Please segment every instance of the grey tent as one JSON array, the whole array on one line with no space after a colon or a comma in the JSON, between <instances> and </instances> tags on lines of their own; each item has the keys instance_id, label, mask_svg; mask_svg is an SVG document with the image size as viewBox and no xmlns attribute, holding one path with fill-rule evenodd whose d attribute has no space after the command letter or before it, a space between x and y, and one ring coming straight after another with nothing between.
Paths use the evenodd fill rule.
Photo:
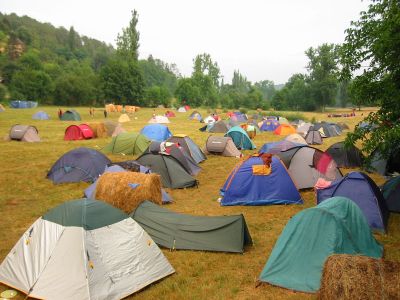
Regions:
<instances>
[{"instance_id":1,"label":"grey tent","mask_svg":"<svg viewBox=\"0 0 400 300\"><path fill-rule=\"evenodd\" d=\"M310 127L310 130L316 130L320 131L322 137L326 137L327 138L337 136L339 136L341 133L339 126L336 126L330 123L324 122L320 122L322 123L317 123L313 125L315 126Z\"/></svg>"},{"instance_id":2,"label":"grey tent","mask_svg":"<svg viewBox=\"0 0 400 300\"><path fill-rule=\"evenodd\" d=\"M346 148L343 142L339 142L330 146L326 151L326 152L330 154L335 161L338 167L348 168L352 168L361 167L363 163L364 158L362 152L358 148L353 145Z\"/></svg>"},{"instance_id":3,"label":"grey tent","mask_svg":"<svg viewBox=\"0 0 400 300\"><path fill-rule=\"evenodd\" d=\"M305 139L307 143L307 144L312 145L316 144L320 145L323 144L323 140L321 134L318 130L309 130L306 136L305 135Z\"/></svg>"},{"instance_id":4,"label":"grey tent","mask_svg":"<svg viewBox=\"0 0 400 300\"><path fill-rule=\"evenodd\" d=\"M110 136L114 137L118 135L119 133L126 132L124 128L122 127L121 123L116 122L112 121L105 121L104 124L105 127L107 132L107 135Z\"/></svg>"},{"instance_id":5,"label":"grey tent","mask_svg":"<svg viewBox=\"0 0 400 300\"><path fill-rule=\"evenodd\" d=\"M211 127L208 131L212 133L226 133L229 129L228 125L223 121L221 120L216 122L211 125Z\"/></svg>"},{"instance_id":6,"label":"grey tent","mask_svg":"<svg viewBox=\"0 0 400 300\"><path fill-rule=\"evenodd\" d=\"M332 181L343 177L335 162L329 154L321 151L321 150L308 146L299 146L277 153L277 154L284 163L290 175L298 189L313 188L319 178Z\"/></svg>"},{"instance_id":7,"label":"grey tent","mask_svg":"<svg viewBox=\"0 0 400 300\"><path fill-rule=\"evenodd\" d=\"M138 207L132 215L132 217L151 237L158 245L172 249L202 250L207 251L218 251L243 253L245 245L252 245L252 240L243 215L223 216L197 216L180 214L161 207L149 201L145 201Z\"/></svg>"},{"instance_id":8,"label":"grey tent","mask_svg":"<svg viewBox=\"0 0 400 300\"><path fill-rule=\"evenodd\" d=\"M212 154L225 156L232 157L239 157L241 156L241 152L237 149L231 137L209 136L206 142L206 145L204 151L207 154Z\"/></svg>"},{"instance_id":9,"label":"grey tent","mask_svg":"<svg viewBox=\"0 0 400 300\"><path fill-rule=\"evenodd\" d=\"M33 126L27 125L20 125L18 124L11 127L9 135L9 139L12 140L20 141L25 142L40 142L40 137L39 137L37 128Z\"/></svg>"},{"instance_id":10,"label":"grey tent","mask_svg":"<svg viewBox=\"0 0 400 300\"><path fill-rule=\"evenodd\" d=\"M367 171L372 172L376 172L382 175L386 176L395 173L400 173L400 150L397 145L393 145L394 149L393 148L388 158L384 158L381 154L378 149L376 149L371 153L372 157L371 168Z\"/></svg>"},{"instance_id":11,"label":"grey tent","mask_svg":"<svg viewBox=\"0 0 400 300\"><path fill-rule=\"evenodd\" d=\"M137 162L146 167L150 168L152 172L156 173L160 175L163 186L167 188L181 188L192 187L196 185L197 183L196 179L191 176L184 168L180 163L180 162L173 157L169 155L164 154L147 152L142 154L137 160Z\"/></svg>"}]
</instances>

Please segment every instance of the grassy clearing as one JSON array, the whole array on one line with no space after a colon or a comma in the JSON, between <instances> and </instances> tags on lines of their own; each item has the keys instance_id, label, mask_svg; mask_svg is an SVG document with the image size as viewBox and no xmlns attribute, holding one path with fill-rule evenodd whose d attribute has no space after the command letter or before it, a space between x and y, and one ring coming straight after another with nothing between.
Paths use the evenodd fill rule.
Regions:
<instances>
[{"instance_id":1,"label":"grassy clearing","mask_svg":"<svg viewBox=\"0 0 400 300\"><path fill-rule=\"evenodd\" d=\"M175 274L159 282L128 298L153 299L157 298L166 299L314 299L314 295L298 293L267 285L255 287L256 280L266 262L277 239L288 220L299 211L315 205L314 193L311 191L301 192L305 205L245 207L222 207L217 203L218 193L230 171L238 161L237 159L214 156L209 156L207 161L201 164L202 170L197 178L200 183L199 188L175 190L169 191L175 202L167 207L172 210L197 215L226 215L243 213L245 217L255 244L247 249L244 254L233 254L192 251L176 251L162 250L176 270ZM0 141L1 172L0 177L0 237L0 260L1 262L28 226L49 209L67 200L80 198L88 184L83 183L55 185L45 178L47 171L62 154L77 147L82 146L99 149L107 144L112 138L70 142L63 141L64 130L68 125L82 122L64 122L57 119L57 107L41 107L37 109L8 110L0 115L0 137L6 135L13 124L31 124L37 127L43 142L34 144ZM198 131L202 124L187 119L191 112L176 113L177 117L171 119L169 127L173 133L186 133L198 144L203 146L209 134ZM388 259L400 261L400 215L391 215L388 235L377 235L378 240L385 246L385 255ZM142 109L132 117L131 121L123 126L130 131L139 131L151 117L154 109ZM102 110L97 111L94 118L90 117L88 108L77 108L84 122L100 121L104 120ZM281 140L281 137L269 133L260 133L254 141L258 148L266 142ZM44 110L51 115L52 121L35 121L30 118L37 110ZM328 120L345 122L352 128L361 118L359 111L355 118L331 118ZM343 135L339 137L324 140L325 144L318 147L324 150L334 143L345 139ZM313 118L320 120L326 119L326 114L312 113L302 113L309 121ZM110 160L121 161L128 157L110 155ZM377 175L371 175L378 184L384 183L384 179ZM111 114L109 119L116 120L120 114ZM163 114L166 109L155 109L156 114ZM206 115L206 110L199 109L201 113ZM0 292L7 288L0 285ZM253 153L247 150L246 154Z\"/></svg>"}]
</instances>

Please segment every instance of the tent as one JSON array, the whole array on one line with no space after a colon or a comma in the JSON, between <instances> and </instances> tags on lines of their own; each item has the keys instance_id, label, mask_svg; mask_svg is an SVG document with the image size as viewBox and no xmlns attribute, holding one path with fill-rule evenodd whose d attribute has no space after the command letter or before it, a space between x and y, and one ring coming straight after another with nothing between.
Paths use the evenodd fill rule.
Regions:
<instances>
[{"instance_id":1,"label":"tent","mask_svg":"<svg viewBox=\"0 0 400 300\"><path fill-rule=\"evenodd\" d=\"M239 112L235 112L234 114L230 116L230 120L232 120L232 121L240 123L247 122L247 120L248 120L246 115Z\"/></svg>"},{"instance_id":2,"label":"tent","mask_svg":"<svg viewBox=\"0 0 400 300\"><path fill-rule=\"evenodd\" d=\"M47 299L121 299L175 272L173 268L149 235L131 218L120 210L104 202L90 199L79 199L65 202L49 211L34 222L18 241L0 266L0 281L27 294L30 298Z\"/></svg>"},{"instance_id":3,"label":"tent","mask_svg":"<svg viewBox=\"0 0 400 300\"><path fill-rule=\"evenodd\" d=\"M242 155L240 151L238 150L230 137L210 136L209 136L206 142L205 151L206 154L212 154L231 157L241 157Z\"/></svg>"},{"instance_id":4,"label":"tent","mask_svg":"<svg viewBox=\"0 0 400 300\"><path fill-rule=\"evenodd\" d=\"M307 144L312 145L318 144L319 145L323 144L323 140L320 131L316 130L309 130L306 135L305 138L305 142L306 140Z\"/></svg>"},{"instance_id":5,"label":"tent","mask_svg":"<svg viewBox=\"0 0 400 300\"><path fill-rule=\"evenodd\" d=\"M21 125L17 124L17 125L12 126L9 133L9 139L12 140L20 141L25 142L40 142L40 137L39 137L37 128L33 126L27 125Z\"/></svg>"},{"instance_id":6,"label":"tent","mask_svg":"<svg viewBox=\"0 0 400 300\"><path fill-rule=\"evenodd\" d=\"M286 141L288 141L299 144L307 145L307 143L303 137L296 133L292 133L294 134L291 134L286 137L285 138Z\"/></svg>"},{"instance_id":7,"label":"tent","mask_svg":"<svg viewBox=\"0 0 400 300\"><path fill-rule=\"evenodd\" d=\"M213 116L209 116L207 117L202 121L207 124L214 123L216 122L216 120Z\"/></svg>"},{"instance_id":8,"label":"tent","mask_svg":"<svg viewBox=\"0 0 400 300\"><path fill-rule=\"evenodd\" d=\"M299 146L277 153L287 168L298 189L313 188L318 179L322 178L326 180L333 180L341 178L342 176L335 162L330 155L310 146Z\"/></svg>"},{"instance_id":9,"label":"tent","mask_svg":"<svg viewBox=\"0 0 400 300\"><path fill-rule=\"evenodd\" d=\"M183 188L192 187L197 185L197 181L186 171L179 161L172 156L158 153L146 152L141 155L137 160L138 163L151 169L151 171L160 175L163 186L167 188Z\"/></svg>"},{"instance_id":10,"label":"tent","mask_svg":"<svg viewBox=\"0 0 400 300\"><path fill-rule=\"evenodd\" d=\"M282 151L285 151L295 147L302 146L302 144L300 144L285 140L280 140L282 141L275 142L265 143L259 151L259 153L265 153L276 154Z\"/></svg>"},{"instance_id":11,"label":"tent","mask_svg":"<svg viewBox=\"0 0 400 300\"><path fill-rule=\"evenodd\" d=\"M64 140L79 140L90 139L94 137L94 134L92 129L86 124L80 124L79 126L77 125L72 125L67 127L65 131Z\"/></svg>"},{"instance_id":12,"label":"tent","mask_svg":"<svg viewBox=\"0 0 400 300\"><path fill-rule=\"evenodd\" d=\"M159 206L149 201L145 201L132 213L132 217L153 239L159 245L171 249L179 249L209 251L216 251L242 253L244 252L244 247L253 243L243 215L223 216L198 216L176 213L165 208Z\"/></svg>"},{"instance_id":13,"label":"tent","mask_svg":"<svg viewBox=\"0 0 400 300\"><path fill-rule=\"evenodd\" d=\"M4 112L5 110L4 106L0 103L0 112Z\"/></svg>"},{"instance_id":14,"label":"tent","mask_svg":"<svg viewBox=\"0 0 400 300\"><path fill-rule=\"evenodd\" d=\"M187 111L191 109L192 108L188 105L184 105L185 110Z\"/></svg>"},{"instance_id":15,"label":"tent","mask_svg":"<svg viewBox=\"0 0 400 300\"><path fill-rule=\"evenodd\" d=\"M189 174L193 176L197 175L201 170L201 169L198 165L186 151L181 147L177 144L169 142L165 142L161 143L157 142L152 142L146 151L146 153L159 154L167 155L171 156L176 159L185 170Z\"/></svg>"},{"instance_id":16,"label":"tent","mask_svg":"<svg viewBox=\"0 0 400 300\"><path fill-rule=\"evenodd\" d=\"M310 128L313 125L310 123L302 123L297 127L296 132L304 137L308 132Z\"/></svg>"},{"instance_id":17,"label":"tent","mask_svg":"<svg viewBox=\"0 0 400 300\"><path fill-rule=\"evenodd\" d=\"M231 172L221 190L222 199L220 203L222 206L241 205L249 205L253 206L258 205L283 204L302 204L303 202L299 193L285 167L278 157L272 157L272 161L269 167L264 162L263 158L269 154L256 155L248 157L244 162L239 163Z\"/></svg>"},{"instance_id":18,"label":"tent","mask_svg":"<svg viewBox=\"0 0 400 300\"><path fill-rule=\"evenodd\" d=\"M195 143L189 136L182 134L176 134L178 135L174 135L167 140L167 142L171 142L177 144L185 150L197 164L207 159L202 150Z\"/></svg>"},{"instance_id":19,"label":"tent","mask_svg":"<svg viewBox=\"0 0 400 300\"><path fill-rule=\"evenodd\" d=\"M330 146L326 151L326 152L330 154L335 161L338 167L347 168L352 168L361 167L363 163L363 155L361 151L356 147L352 145L349 147L345 147L345 144L341 141Z\"/></svg>"},{"instance_id":20,"label":"tent","mask_svg":"<svg viewBox=\"0 0 400 300\"><path fill-rule=\"evenodd\" d=\"M346 130L350 129L348 125L346 123L342 122L338 122L337 124L342 130Z\"/></svg>"},{"instance_id":21,"label":"tent","mask_svg":"<svg viewBox=\"0 0 400 300\"><path fill-rule=\"evenodd\" d=\"M384 198L381 192L372 179L366 174L359 172L351 172L342 178L332 182L330 186L316 189L317 199L317 203L320 203L332 197L339 196L346 197L348 198L358 205L366 218L370 227L377 230L386 231L389 216L389 212Z\"/></svg>"},{"instance_id":22,"label":"tent","mask_svg":"<svg viewBox=\"0 0 400 300\"><path fill-rule=\"evenodd\" d=\"M310 126L310 130L318 130L321 134L322 137L326 138L338 136L341 134L338 131L337 127L325 122L320 122L322 123L315 123L311 128Z\"/></svg>"},{"instance_id":23,"label":"tent","mask_svg":"<svg viewBox=\"0 0 400 300\"><path fill-rule=\"evenodd\" d=\"M189 116L189 120L196 120L200 122L204 121L203 120L203 119L200 113L196 111L195 111Z\"/></svg>"},{"instance_id":24,"label":"tent","mask_svg":"<svg viewBox=\"0 0 400 300\"><path fill-rule=\"evenodd\" d=\"M255 144L252 142L248 135L246 131L245 131L239 126L235 126L230 129L224 136L229 137L231 137L234 143L238 149L247 150L251 150L256 148Z\"/></svg>"},{"instance_id":25,"label":"tent","mask_svg":"<svg viewBox=\"0 0 400 300\"><path fill-rule=\"evenodd\" d=\"M280 124L290 125L290 122L286 119L288 118L282 117L278 117L277 120L278 120Z\"/></svg>"},{"instance_id":26,"label":"tent","mask_svg":"<svg viewBox=\"0 0 400 300\"><path fill-rule=\"evenodd\" d=\"M47 174L47 178L51 180L55 183L78 182L82 181L87 182L94 182L103 172L105 168L111 161L103 154L95 150L83 147L80 147L67 152L56 161Z\"/></svg>"},{"instance_id":27,"label":"tent","mask_svg":"<svg viewBox=\"0 0 400 300\"><path fill-rule=\"evenodd\" d=\"M288 135L296 133L296 129L292 126L288 124L282 124L274 130L274 134L277 135Z\"/></svg>"},{"instance_id":28,"label":"tent","mask_svg":"<svg viewBox=\"0 0 400 300\"><path fill-rule=\"evenodd\" d=\"M228 132L229 128L227 124L223 121L221 120L211 124L207 125L207 131L213 133L224 133Z\"/></svg>"},{"instance_id":29,"label":"tent","mask_svg":"<svg viewBox=\"0 0 400 300\"><path fill-rule=\"evenodd\" d=\"M50 117L47 113L43 111L40 111L36 113L32 116L32 119L37 120L49 120L50 118Z\"/></svg>"},{"instance_id":30,"label":"tent","mask_svg":"<svg viewBox=\"0 0 400 300\"><path fill-rule=\"evenodd\" d=\"M144 152L147 148L150 142L144 135L136 133L123 132L113 138L111 142L102 149L105 153L121 154L126 155L138 155Z\"/></svg>"},{"instance_id":31,"label":"tent","mask_svg":"<svg viewBox=\"0 0 400 300\"><path fill-rule=\"evenodd\" d=\"M81 117L80 117L79 113L74 110L67 110L61 115L60 120L65 121L81 121Z\"/></svg>"},{"instance_id":32,"label":"tent","mask_svg":"<svg viewBox=\"0 0 400 300\"><path fill-rule=\"evenodd\" d=\"M159 141L159 142L164 141L166 140L172 136L172 134L167 126L159 124L150 124L152 125L147 125L142 128L140 132L140 133L144 135L150 140Z\"/></svg>"},{"instance_id":33,"label":"tent","mask_svg":"<svg viewBox=\"0 0 400 300\"><path fill-rule=\"evenodd\" d=\"M389 211L394 212L400 213L400 176L398 176L388 180L383 186L382 189L382 193L384 197Z\"/></svg>"},{"instance_id":34,"label":"tent","mask_svg":"<svg viewBox=\"0 0 400 300\"><path fill-rule=\"evenodd\" d=\"M118 120L119 123L129 122L130 120L129 116L126 114L121 114L121 115Z\"/></svg>"},{"instance_id":35,"label":"tent","mask_svg":"<svg viewBox=\"0 0 400 300\"><path fill-rule=\"evenodd\" d=\"M10 107L13 108L34 108L38 106L38 102L33 101L19 100L15 100L10 102Z\"/></svg>"},{"instance_id":36,"label":"tent","mask_svg":"<svg viewBox=\"0 0 400 300\"><path fill-rule=\"evenodd\" d=\"M104 125L106 129L108 137L109 136L110 136L114 137L123 132L126 132L124 128L122 127L121 123L116 122L112 121L104 121Z\"/></svg>"},{"instance_id":37,"label":"tent","mask_svg":"<svg viewBox=\"0 0 400 300\"><path fill-rule=\"evenodd\" d=\"M168 110L168 111L165 112L165 117L169 118L172 117L176 117L176 114L175 116L174 112Z\"/></svg>"},{"instance_id":38,"label":"tent","mask_svg":"<svg viewBox=\"0 0 400 300\"><path fill-rule=\"evenodd\" d=\"M179 107L177 111L181 113L183 113L187 111L185 108L186 107L181 106L183 107Z\"/></svg>"},{"instance_id":39,"label":"tent","mask_svg":"<svg viewBox=\"0 0 400 300\"><path fill-rule=\"evenodd\" d=\"M165 124L170 123L169 118L165 116L157 115L158 116L153 116L148 122L148 123L153 124Z\"/></svg>"},{"instance_id":40,"label":"tent","mask_svg":"<svg viewBox=\"0 0 400 300\"><path fill-rule=\"evenodd\" d=\"M273 131L280 126L279 122L277 120L273 120L267 119L269 120L264 120L259 123L258 124L259 127L261 131Z\"/></svg>"},{"instance_id":41,"label":"tent","mask_svg":"<svg viewBox=\"0 0 400 300\"><path fill-rule=\"evenodd\" d=\"M291 218L280 235L259 277L260 282L267 282L273 285L293 290L307 292L316 292L320 287L320 283L324 262L331 254L351 254L364 255L377 258L381 258L383 254L383 247L374 238L362 213L356 204L344 197L335 197L314 207L303 210Z\"/></svg>"},{"instance_id":42,"label":"tent","mask_svg":"<svg viewBox=\"0 0 400 300\"><path fill-rule=\"evenodd\" d=\"M398 145L393 145L393 148L388 158L384 158L381 154L378 149L375 149L371 154L372 156L371 169L367 171L376 172L378 173L385 176L389 175L393 173L400 173L400 151L398 147Z\"/></svg>"}]
</instances>

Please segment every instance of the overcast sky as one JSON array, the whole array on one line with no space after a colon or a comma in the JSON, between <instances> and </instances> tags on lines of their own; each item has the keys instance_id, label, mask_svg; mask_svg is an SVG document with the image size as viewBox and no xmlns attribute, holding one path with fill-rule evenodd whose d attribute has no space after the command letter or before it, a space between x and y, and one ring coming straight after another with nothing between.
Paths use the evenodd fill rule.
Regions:
<instances>
[{"instance_id":1,"label":"overcast sky","mask_svg":"<svg viewBox=\"0 0 400 300\"><path fill-rule=\"evenodd\" d=\"M140 33L140 58L146 58L150 54L167 62L176 64L182 75L190 76L193 64L193 58L198 54L206 52L218 63L225 81L230 83L234 70L238 70L251 81L272 80L277 84L284 83L293 73L304 73L307 62L304 52L308 47L316 47L324 43L340 43L344 41L345 29L349 27L350 21L358 19L360 11L365 10L370 1L352 0L205 0L198 1L186 0L116 0L112 1L96 0L0 0L0 12L5 13L13 12L19 15L27 15L42 22L48 22L57 27L62 26L68 29L71 25L81 34L115 45L115 39L122 28L128 26L131 15L131 10L136 9L139 15L138 29Z\"/></svg>"}]
</instances>

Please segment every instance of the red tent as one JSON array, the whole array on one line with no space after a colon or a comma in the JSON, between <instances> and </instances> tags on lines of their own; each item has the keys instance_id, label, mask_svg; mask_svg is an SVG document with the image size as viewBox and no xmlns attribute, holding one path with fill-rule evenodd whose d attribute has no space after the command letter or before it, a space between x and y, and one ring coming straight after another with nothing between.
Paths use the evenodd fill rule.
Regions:
<instances>
[{"instance_id":1,"label":"red tent","mask_svg":"<svg viewBox=\"0 0 400 300\"><path fill-rule=\"evenodd\" d=\"M67 128L65 132L64 140L78 140L89 139L93 138L93 132L91 128L87 125L86 124L82 124L80 125L72 125L68 127Z\"/></svg>"},{"instance_id":2,"label":"red tent","mask_svg":"<svg viewBox=\"0 0 400 300\"><path fill-rule=\"evenodd\" d=\"M186 111L190 110L190 106L189 105L185 105L184 107L186 110Z\"/></svg>"},{"instance_id":3,"label":"red tent","mask_svg":"<svg viewBox=\"0 0 400 300\"><path fill-rule=\"evenodd\" d=\"M174 113L175 112L170 111L166 111L165 116L169 118L170 117L176 117Z\"/></svg>"}]
</instances>

